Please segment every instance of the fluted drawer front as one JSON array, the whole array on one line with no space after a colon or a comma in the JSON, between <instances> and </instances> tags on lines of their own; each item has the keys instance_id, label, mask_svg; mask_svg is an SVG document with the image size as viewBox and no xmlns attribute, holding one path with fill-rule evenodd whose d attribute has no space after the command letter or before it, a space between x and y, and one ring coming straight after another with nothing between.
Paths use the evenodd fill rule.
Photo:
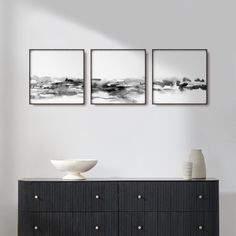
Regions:
<instances>
[{"instance_id":1,"label":"fluted drawer front","mask_svg":"<svg viewBox=\"0 0 236 236\"><path fill-rule=\"evenodd\" d=\"M120 235L125 236L132 236L130 235L139 236L143 235L148 236L211 236L215 236L219 235L218 222L217 214L213 212L197 212L193 213L183 212L182 213L172 212L121 212L119 216Z\"/></svg>"},{"instance_id":2,"label":"fluted drawer front","mask_svg":"<svg viewBox=\"0 0 236 236\"><path fill-rule=\"evenodd\" d=\"M85 211L89 212L94 211L118 211L118 187L117 183L95 182L28 182L19 182L19 209L29 211L60 211L64 212L75 211Z\"/></svg>"},{"instance_id":3,"label":"fluted drawer front","mask_svg":"<svg viewBox=\"0 0 236 236\"><path fill-rule=\"evenodd\" d=\"M94 180L88 181L40 181L28 180L26 181L19 181L19 196L18 201L19 209L18 226L19 236L128 236L219 236L219 197L218 181L213 180L207 181L168 181L127 180L105 181Z\"/></svg>"},{"instance_id":4,"label":"fluted drawer front","mask_svg":"<svg viewBox=\"0 0 236 236\"><path fill-rule=\"evenodd\" d=\"M194 182L189 181L175 182L168 182L119 182L119 209L122 211L218 211L218 181L212 182Z\"/></svg>"},{"instance_id":5,"label":"fluted drawer front","mask_svg":"<svg viewBox=\"0 0 236 236\"><path fill-rule=\"evenodd\" d=\"M73 235L76 236L118 236L119 229L118 222L118 212L95 212L97 213L76 214L74 214L73 223Z\"/></svg>"},{"instance_id":6,"label":"fluted drawer front","mask_svg":"<svg viewBox=\"0 0 236 236\"><path fill-rule=\"evenodd\" d=\"M57 236L118 236L118 213L112 212L108 213L44 213L35 213L19 212L21 221L19 225L19 236Z\"/></svg>"},{"instance_id":7,"label":"fluted drawer front","mask_svg":"<svg viewBox=\"0 0 236 236\"><path fill-rule=\"evenodd\" d=\"M39 235L46 236L73 236L73 220L72 213L34 213L30 212L20 211L19 214L18 235L19 236L41 236Z\"/></svg>"}]
</instances>

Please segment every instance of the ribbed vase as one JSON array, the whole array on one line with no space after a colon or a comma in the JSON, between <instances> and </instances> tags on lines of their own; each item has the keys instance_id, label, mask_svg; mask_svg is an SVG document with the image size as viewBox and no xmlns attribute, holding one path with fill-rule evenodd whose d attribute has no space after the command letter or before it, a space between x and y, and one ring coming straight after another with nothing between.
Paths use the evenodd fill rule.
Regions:
<instances>
[{"instance_id":1,"label":"ribbed vase","mask_svg":"<svg viewBox=\"0 0 236 236\"><path fill-rule=\"evenodd\" d=\"M205 179L206 177L206 166L204 157L201 149L192 149L189 156L189 161L191 161L193 163L192 176L193 179Z\"/></svg>"}]
</instances>

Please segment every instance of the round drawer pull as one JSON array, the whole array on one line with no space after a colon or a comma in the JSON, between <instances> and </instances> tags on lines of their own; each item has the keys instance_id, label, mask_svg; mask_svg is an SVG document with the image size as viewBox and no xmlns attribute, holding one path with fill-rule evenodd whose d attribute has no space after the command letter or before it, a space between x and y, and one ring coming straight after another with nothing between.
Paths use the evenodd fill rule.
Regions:
<instances>
[{"instance_id":1,"label":"round drawer pull","mask_svg":"<svg viewBox=\"0 0 236 236\"><path fill-rule=\"evenodd\" d=\"M143 228L144 227L140 225L138 226L137 227L138 230L142 230Z\"/></svg>"},{"instance_id":2,"label":"round drawer pull","mask_svg":"<svg viewBox=\"0 0 236 236\"><path fill-rule=\"evenodd\" d=\"M36 195L35 194L34 199L39 199L39 197L40 196Z\"/></svg>"},{"instance_id":3,"label":"round drawer pull","mask_svg":"<svg viewBox=\"0 0 236 236\"><path fill-rule=\"evenodd\" d=\"M203 199L203 195L198 195L198 199Z\"/></svg>"},{"instance_id":4,"label":"round drawer pull","mask_svg":"<svg viewBox=\"0 0 236 236\"><path fill-rule=\"evenodd\" d=\"M137 197L138 199L142 199L142 195L138 195Z\"/></svg>"},{"instance_id":5,"label":"round drawer pull","mask_svg":"<svg viewBox=\"0 0 236 236\"><path fill-rule=\"evenodd\" d=\"M198 228L199 230L203 230L203 226L201 225L199 225Z\"/></svg>"},{"instance_id":6,"label":"round drawer pull","mask_svg":"<svg viewBox=\"0 0 236 236\"><path fill-rule=\"evenodd\" d=\"M98 226L99 225L95 226L95 230L99 230L101 228Z\"/></svg>"},{"instance_id":7,"label":"round drawer pull","mask_svg":"<svg viewBox=\"0 0 236 236\"><path fill-rule=\"evenodd\" d=\"M34 230L38 230L38 226L34 226Z\"/></svg>"},{"instance_id":8,"label":"round drawer pull","mask_svg":"<svg viewBox=\"0 0 236 236\"><path fill-rule=\"evenodd\" d=\"M100 196L98 195L95 196L96 199L100 199Z\"/></svg>"}]
</instances>

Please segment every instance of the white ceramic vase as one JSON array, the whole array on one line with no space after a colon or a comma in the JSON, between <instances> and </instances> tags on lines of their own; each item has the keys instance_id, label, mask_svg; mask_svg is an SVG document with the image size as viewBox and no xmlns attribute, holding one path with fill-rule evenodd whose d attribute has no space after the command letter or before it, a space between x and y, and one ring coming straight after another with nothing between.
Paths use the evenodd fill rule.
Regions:
<instances>
[{"instance_id":1,"label":"white ceramic vase","mask_svg":"<svg viewBox=\"0 0 236 236\"><path fill-rule=\"evenodd\" d=\"M192 178L195 179L205 179L206 177L206 169L205 160L201 149L192 149L190 153L189 160L190 161L193 163L192 174Z\"/></svg>"}]
</instances>

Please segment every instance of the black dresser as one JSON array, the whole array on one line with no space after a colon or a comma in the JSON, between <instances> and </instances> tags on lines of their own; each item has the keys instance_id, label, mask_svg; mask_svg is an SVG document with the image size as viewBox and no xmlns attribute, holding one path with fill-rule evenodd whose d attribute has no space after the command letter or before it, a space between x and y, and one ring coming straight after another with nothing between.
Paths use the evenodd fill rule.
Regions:
<instances>
[{"instance_id":1,"label":"black dresser","mask_svg":"<svg viewBox=\"0 0 236 236\"><path fill-rule=\"evenodd\" d=\"M81 181L64 181L52 179L27 179L19 181L18 224L18 236L143 236L219 236L219 185L218 180L213 179L188 181L180 180L130 179L115 179L111 180L107 179L99 180L98 179Z\"/></svg>"}]
</instances>

